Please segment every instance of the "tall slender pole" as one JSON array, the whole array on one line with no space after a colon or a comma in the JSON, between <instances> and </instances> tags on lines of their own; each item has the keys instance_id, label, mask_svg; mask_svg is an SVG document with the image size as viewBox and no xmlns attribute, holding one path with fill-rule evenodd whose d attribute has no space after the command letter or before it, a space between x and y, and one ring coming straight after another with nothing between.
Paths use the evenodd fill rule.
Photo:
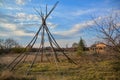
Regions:
<instances>
[{"instance_id":1,"label":"tall slender pole","mask_svg":"<svg viewBox=\"0 0 120 80\"><path fill-rule=\"evenodd\" d=\"M41 62L43 62L43 58L44 50L44 24L43 26L41 36L41 46L42 44L41 51Z\"/></svg>"}]
</instances>

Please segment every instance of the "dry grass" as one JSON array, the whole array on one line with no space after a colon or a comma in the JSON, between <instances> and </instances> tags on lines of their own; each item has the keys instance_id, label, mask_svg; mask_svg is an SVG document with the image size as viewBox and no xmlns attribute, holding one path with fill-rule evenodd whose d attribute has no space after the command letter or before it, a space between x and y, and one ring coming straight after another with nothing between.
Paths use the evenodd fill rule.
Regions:
<instances>
[{"instance_id":1,"label":"dry grass","mask_svg":"<svg viewBox=\"0 0 120 80\"><path fill-rule=\"evenodd\" d=\"M31 76L27 76L21 75L16 73L16 74L11 72L7 70L8 71L3 71L0 76L0 80L34 80L36 79Z\"/></svg>"},{"instance_id":2,"label":"dry grass","mask_svg":"<svg viewBox=\"0 0 120 80\"><path fill-rule=\"evenodd\" d=\"M88 55L78 56L70 54L70 57L75 60L76 63L77 61L77 65L66 62L59 63L55 64L56 63L50 63L46 62L40 63L35 64L31 70L31 74L29 75L35 76L33 77L37 79L35 80L120 80L120 61L117 59L116 59L115 55L102 54L101 56L100 54ZM0 80L2 80L1 78L5 77L6 76L13 78L7 80L28 80L31 78L23 79L27 76L20 76L29 66L30 65L29 63L25 63L25 64L20 65L18 71L17 69L16 73L4 72L1 74L1 76ZM18 79L13 79L16 77ZM17 75L14 74L18 73L17 74ZM5 80L4 78L3 80Z\"/></svg>"}]
</instances>

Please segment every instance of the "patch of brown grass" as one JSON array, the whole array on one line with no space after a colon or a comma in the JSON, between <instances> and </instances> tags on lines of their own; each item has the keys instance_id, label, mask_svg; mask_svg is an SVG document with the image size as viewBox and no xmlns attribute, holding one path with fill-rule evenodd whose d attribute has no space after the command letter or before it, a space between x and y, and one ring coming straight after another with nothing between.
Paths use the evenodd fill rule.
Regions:
<instances>
[{"instance_id":1,"label":"patch of brown grass","mask_svg":"<svg viewBox=\"0 0 120 80\"><path fill-rule=\"evenodd\" d=\"M0 76L0 80L36 80L36 79L30 76L28 76L16 74L7 70L5 71L3 71Z\"/></svg>"}]
</instances>

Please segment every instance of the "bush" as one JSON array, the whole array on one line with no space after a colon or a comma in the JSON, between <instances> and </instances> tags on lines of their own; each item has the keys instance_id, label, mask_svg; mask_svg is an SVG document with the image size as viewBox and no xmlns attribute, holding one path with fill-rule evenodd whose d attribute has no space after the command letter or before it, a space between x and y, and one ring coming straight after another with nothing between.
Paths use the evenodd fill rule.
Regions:
<instances>
[{"instance_id":1,"label":"bush","mask_svg":"<svg viewBox=\"0 0 120 80\"><path fill-rule=\"evenodd\" d=\"M81 56L82 55L84 54L84 51L79 49L77 51L77 55Z\"/></svg>"},{"instance_id":2,"label":"bush","mask_svg":"<svg viewBox=\"0 0 120 80\"><path fill-rule=\"evenodd\" d=\"M19 53L24 52L24 48L18 48L20 47L16 48L12 48L11 51L11 52L15 53Z\"/></svg>"}]
</instances>

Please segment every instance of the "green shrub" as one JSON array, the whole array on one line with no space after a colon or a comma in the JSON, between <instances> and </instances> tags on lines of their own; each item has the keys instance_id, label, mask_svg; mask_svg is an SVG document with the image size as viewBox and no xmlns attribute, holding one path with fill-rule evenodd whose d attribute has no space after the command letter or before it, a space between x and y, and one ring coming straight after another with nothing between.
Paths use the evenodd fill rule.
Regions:
<instances>
[{"instance_id":1,"label":"green shrub","mask_svg":"<svg viewBox=\"0 0 120 80\"><path fill-rule=\"evenodd\" d=\"M15 53L19 53L24 52L24 48L18 48L20 47L16 48L12 48L11 51L11 52Z\"/></svg>"}]
</instances>

